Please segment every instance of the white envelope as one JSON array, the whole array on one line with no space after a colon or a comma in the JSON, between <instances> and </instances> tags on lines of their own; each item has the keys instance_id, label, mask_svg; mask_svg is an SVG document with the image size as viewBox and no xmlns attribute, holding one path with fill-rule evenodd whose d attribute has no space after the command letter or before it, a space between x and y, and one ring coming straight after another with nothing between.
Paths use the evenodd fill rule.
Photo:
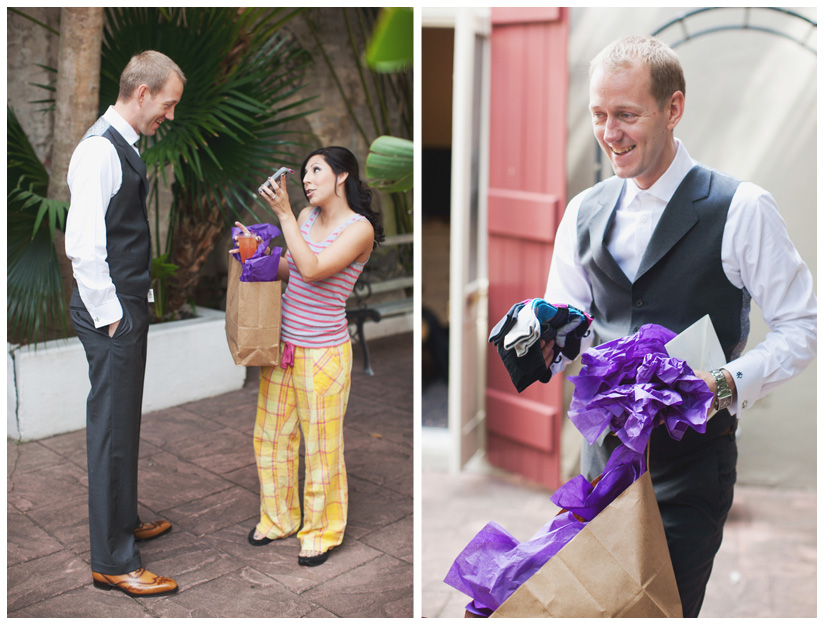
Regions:
<instances>
[{"instance_id":1,"label":"white envelope","mask_svg":"<svg viewBox=\"0 0 825 626\"><path fill-rule=\"evenodd\" d=\"M670 356L684 360L694 370L710 371L722 367L726 364L725 356L709 315L706 315L667 343L665 347Z\"/></svg>"}]
</instances>

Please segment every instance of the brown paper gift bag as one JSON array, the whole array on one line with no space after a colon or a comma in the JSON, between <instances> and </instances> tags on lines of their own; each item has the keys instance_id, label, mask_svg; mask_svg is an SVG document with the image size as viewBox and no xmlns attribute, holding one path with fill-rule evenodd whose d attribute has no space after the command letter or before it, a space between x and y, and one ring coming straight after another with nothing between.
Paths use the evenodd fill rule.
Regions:
<instances>
[{"instance_id":1,"label":"brown paper gift bag","mask_svg":"<svg viewBox=\"0 0 825 626\"><path fill-rule=\"evenodd\" d=\"M647 471L613 501L537 572L523 584L492 614L491 618L512 617L682 617L681 603L671 563L664 531L650 476Z\"/></svg>"},{"instance_id":2,"label":"brown paper gift bag","mask_svg":"<svg viewBox=\"0 0 825 626\"><path fill-rule=\"evenodd\" d=\"M281 282L240 282L242 268L240 262L230 255L228 277L226 311L226 335L230 351L236 365L253 366L271 366L280 364L279 348L281 319Z\"/></svg>"}]
</instances>

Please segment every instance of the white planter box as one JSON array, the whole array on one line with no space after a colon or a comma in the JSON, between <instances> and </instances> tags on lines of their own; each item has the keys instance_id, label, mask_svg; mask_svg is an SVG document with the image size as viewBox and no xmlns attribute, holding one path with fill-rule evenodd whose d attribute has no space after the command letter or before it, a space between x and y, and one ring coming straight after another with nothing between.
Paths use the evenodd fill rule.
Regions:
<instances>
[{"instance_id":1,"label":"white planter box","mask_svg":"<svg viewBox=\"0 0 825 626\"><path fill-rule=\"evenodd\" d=\"M383 318L378 322L369 321L364 324L364 333L367 343L371 340L415 331L414 330L414 317L412 313L408 313L402 315L391 317ZM350 325L350 329L354 329L355 325Z\"/></svg>"},{"instance_id":2,"label":"white planter box","mask_svg":"<svg viewBox=\"0 0 825 626\"><path fill-rule=\"evenodd\" d=\"M226 342L224 312L198 307L198 317L193 319L150 325L148 337L148 348L143 407L145 413L240 389L246 380L246 367L235 366ZM8 345L7 369L8 373L8 437L24 441L37 439L86 428L86 401L90 388L85 353L77 337L66 340L56 340L38 344L36 348Z\"/></svg>"}]
</instances>

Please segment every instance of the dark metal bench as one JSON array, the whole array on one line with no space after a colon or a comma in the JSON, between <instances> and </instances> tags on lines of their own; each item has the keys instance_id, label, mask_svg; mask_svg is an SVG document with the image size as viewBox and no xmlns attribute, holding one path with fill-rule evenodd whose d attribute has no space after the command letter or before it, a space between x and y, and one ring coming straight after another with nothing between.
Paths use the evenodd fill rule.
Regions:
<instances>
[{"instance_id":1,"label":"dark metal bench","mask_svg":"<svg viewBox=\"0 0 825 626\"><path fill-rule=\"evenodd\" d=\"M371 366L368 346L364 333L364 324L368 321L378 322L387 318L404 315L413 312L413 297L406 294L412 289L414 282L411 272L398 276L382 277L380 269L377 273L367 271L368 265L356 283L346 310L348 324L356 327L350 334L361 345L364 362L364 370L367 375L373 376L374 372ZM380 247L387 249L413 243L413 233L385 238ZM403 294L388 299L384 298L385 294ZM400 266L396 263L396 269Z\"/></svg>"}]
</instances>

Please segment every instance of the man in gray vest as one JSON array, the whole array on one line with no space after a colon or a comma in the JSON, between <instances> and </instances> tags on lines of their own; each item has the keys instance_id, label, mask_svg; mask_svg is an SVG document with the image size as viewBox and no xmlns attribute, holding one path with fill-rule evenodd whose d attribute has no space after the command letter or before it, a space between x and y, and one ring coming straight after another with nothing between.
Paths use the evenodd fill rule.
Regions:
<instances>
[{"instance_id":1,"label":"man in gray vest","mask_svg":"<svg viewBox=\"0 0 825 626\"><path fill-rule=\"evenodd\" d=\"M146 169L135 145L141 134L153 136L161 124L174 119L175 105L180 101L186 78L175 62L159 52L147 51L134 56L121 75L118 101L91 127L74 151L67 175L72 199L66 225L66 254L72 261L75 283L70 303L71 321L86 351L91 388L87 403L87 445L91 563L94 586L104 589L118 589L133 597L165 595L178 591L176 581L144 570L136 542L156 538L172 529L168 521L141 523L137 511L138 452L147 343L150 290L150 232L146 204L148 188Z\"/></svg>"},{"instance_id":2,"label":"man in gray vest","mask_svg":"<svg viewBox=\"0 0 825 626\"><path fill-rule=\"evenodd\" d=\"M669 438L664 428L655 429L650 441L650 472L662 516L685 617L698 615L731 502L736 475L737 448L734 435L740 413L778 384L799 373L816 355L816 302L811 274L792 244L773 197L752 183L742 182L694 162L673 132L685 111L685 83L679 59L670 48L650 37L627 37L608 46L591 62L590 111L594 133L617 175L577 195L567 207L556 236L545 300L572 304L590 312L599 342L633 334L644 324L656 323L678 333L709 313L724 350L728 364L712 372L695 372L717 397L705 435L689 430L679 443ZM582 471L590 480L598 476L619 439L609 436L582 450ZM745 353L751 297L759 305L771 330L763 342ZM543 347L548 364L552 359L552 341Z\"/></svg>"}]
</instances>

